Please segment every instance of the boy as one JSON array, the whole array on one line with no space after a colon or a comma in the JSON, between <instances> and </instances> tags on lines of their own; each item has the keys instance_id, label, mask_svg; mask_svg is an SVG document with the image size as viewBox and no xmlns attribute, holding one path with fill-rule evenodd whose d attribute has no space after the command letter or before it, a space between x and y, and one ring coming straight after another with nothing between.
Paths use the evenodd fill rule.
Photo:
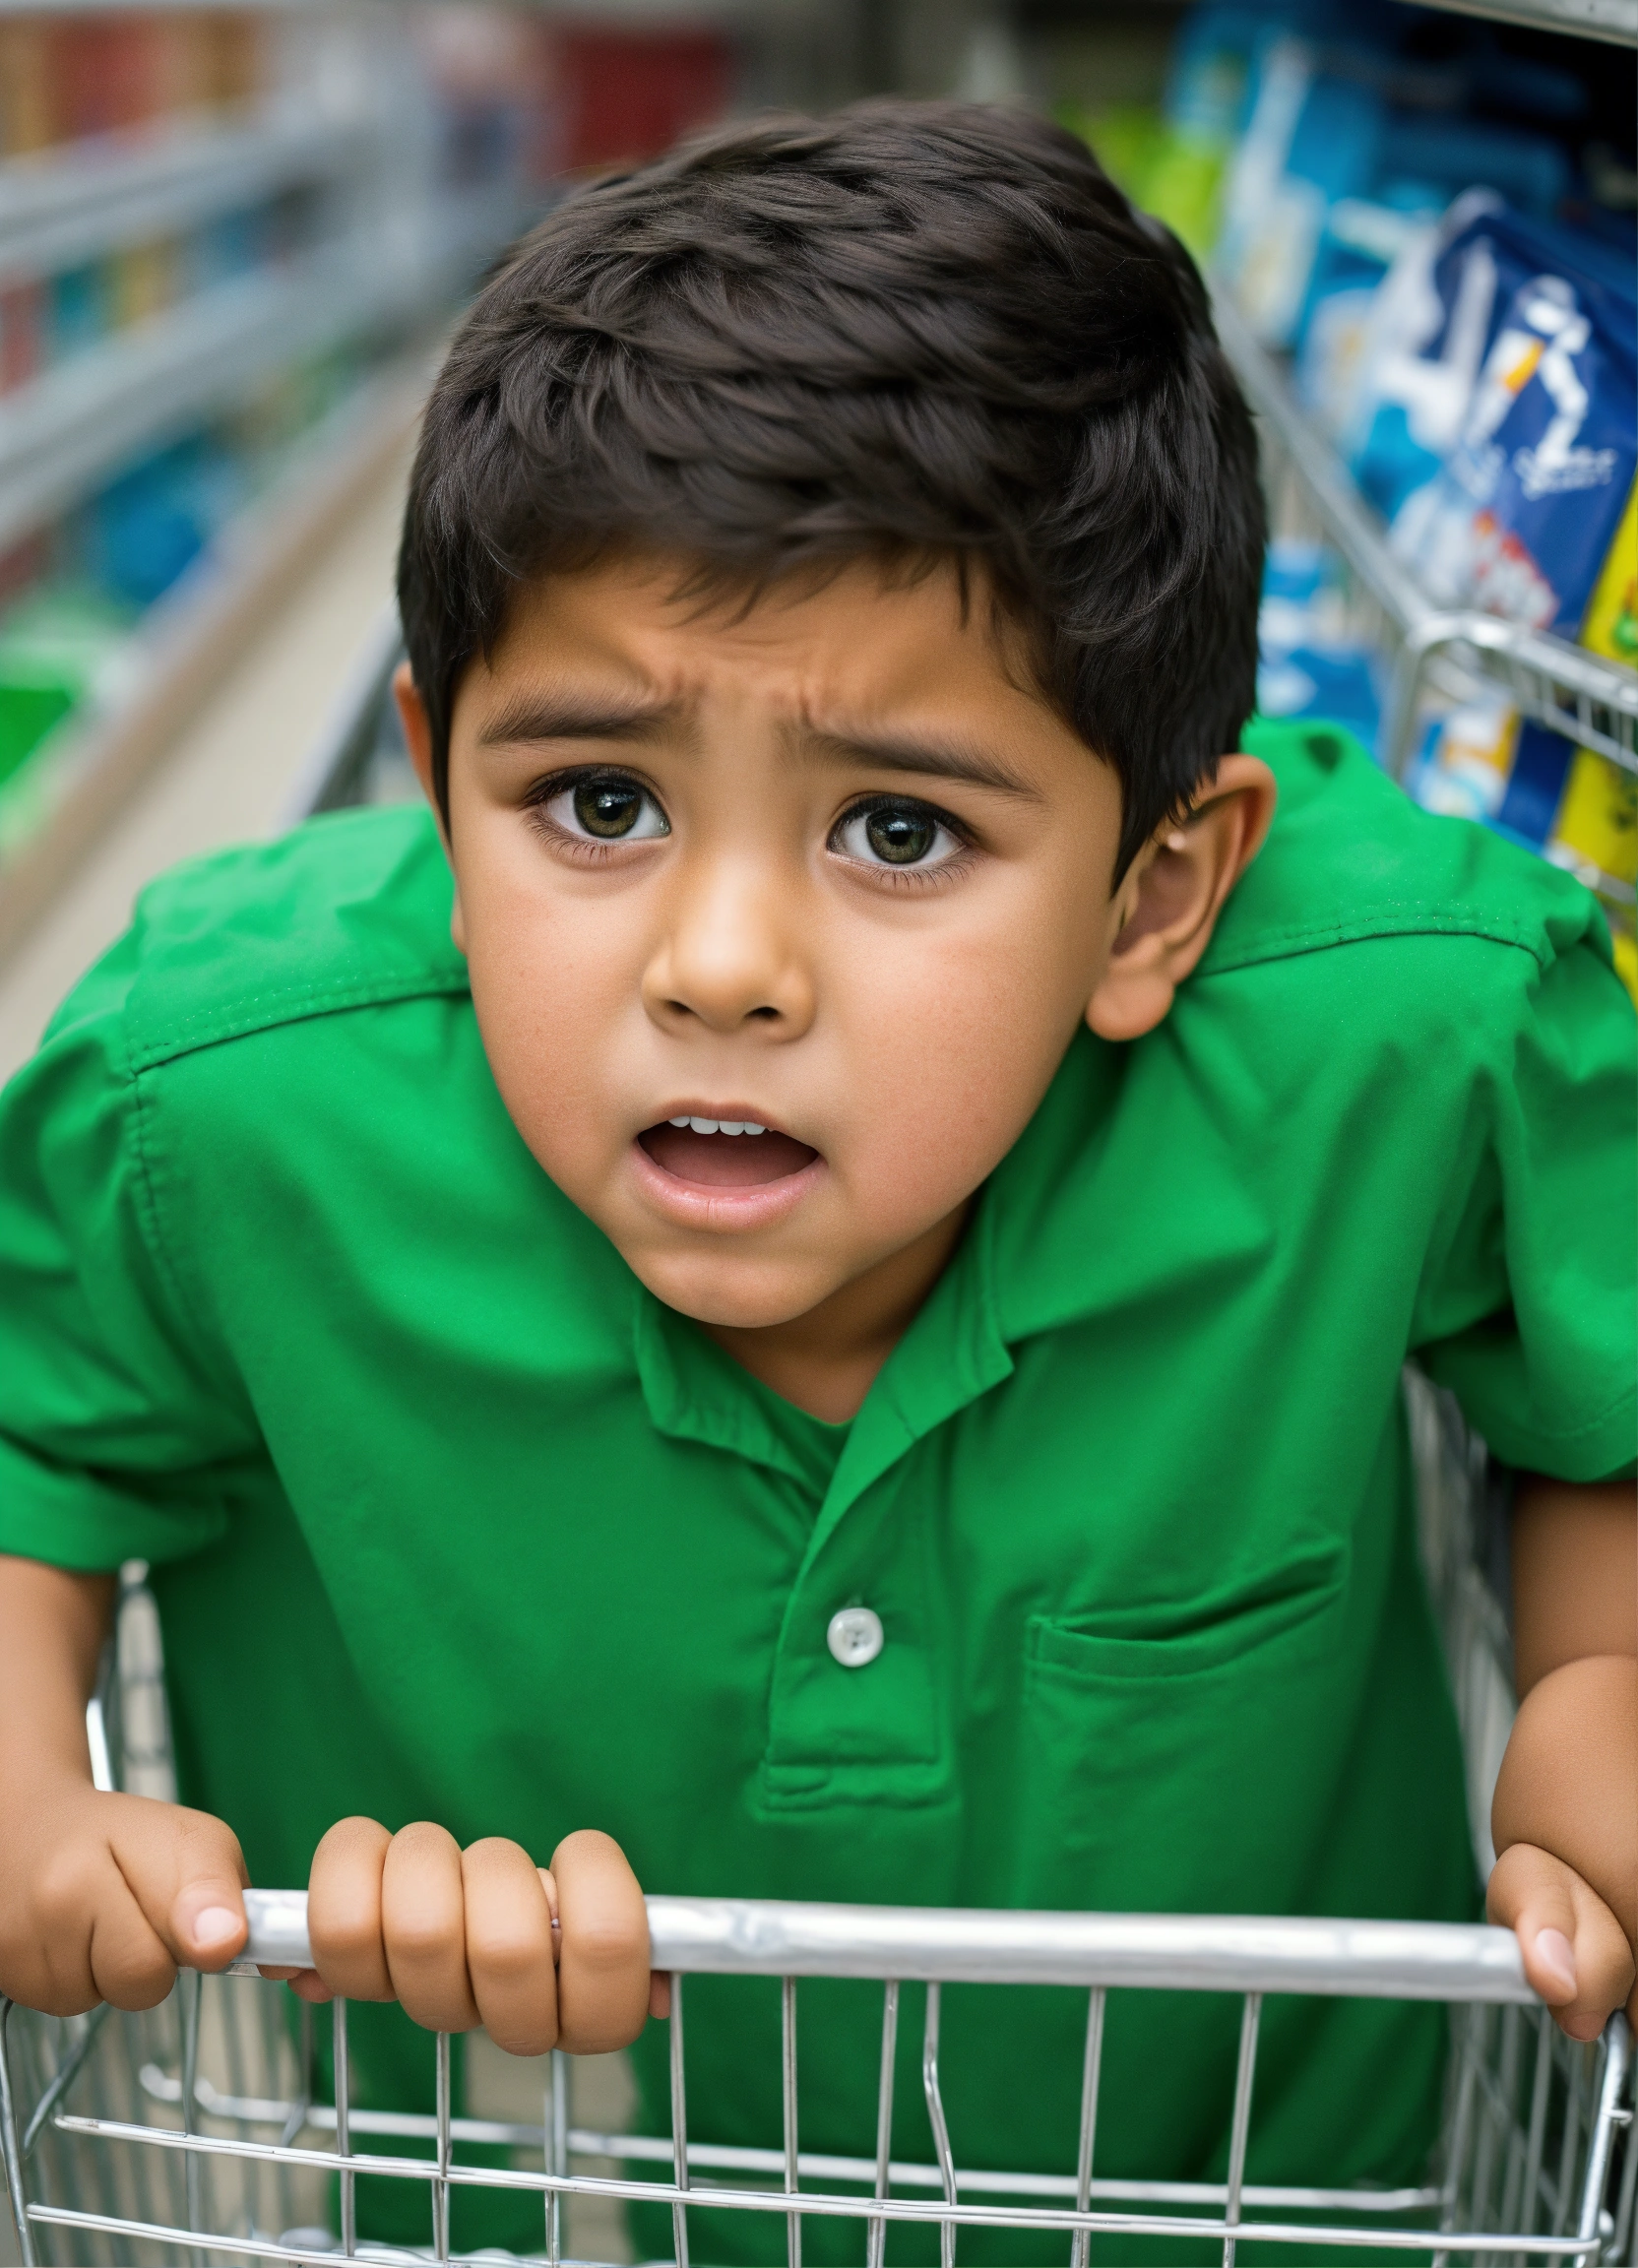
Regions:
<instances>
[{"instance_id":1,"label":"boy","mask_svg":"<svg viewBox=\"0 0 1638 2268\"><path fill-rule=\"evenodd\" d=\"M241 1883L312 1877L313 1998L335 1989L527 2051L632 2040L652 1999L636 1872L656 1889L892 1901L1468 1918L1476 1908L1453 1725L1417 1564L1398 1371L1414 1353L1522 1479L1514 1549L1523 1713L1499 1793L1492 1913L1519 1927L1531 1981L1584 2038L1630 1990L1633 1720L1630 1013L1580 886L1466 826L1422 817L1335 733L1242 728L1252 701L1262 527L1252 435L1186 257L1055 130L1002 112L886 106L735 130L561 208L477 300L434 393L412 483L401 568L405 729L433 813L346 816L172 876L66 1006L5 1109L0 1636L0 1984L34 2006L149 2005L182 1957L220 1967L242 1942ZM1267 2017L1251 2154L1257 2179L1415 2176L1437 2106L1438 2011L1282 2002ZM951 1995L943 2056L956 2150L970 2162L1072 2162L1080 2015L1063 1994ZM1199 2177L1222 2166L1233 2011L1121 1996L1110 2018L1099 2166ZM187 1812L91 1792L80 1720L115 1564L147 1556L164 1615ZM766 2140L777 2100L771 2010L724 1984L692 2003L690 2096L713 2138ZM803 1998L804 2145L869 2147L874 2002L841 1988ZM768 2231L721 2216L704 2256L766 2257ZM854 2257L857 2228L809 2229L812 2258Z\"/></svg>"}]
</instances>

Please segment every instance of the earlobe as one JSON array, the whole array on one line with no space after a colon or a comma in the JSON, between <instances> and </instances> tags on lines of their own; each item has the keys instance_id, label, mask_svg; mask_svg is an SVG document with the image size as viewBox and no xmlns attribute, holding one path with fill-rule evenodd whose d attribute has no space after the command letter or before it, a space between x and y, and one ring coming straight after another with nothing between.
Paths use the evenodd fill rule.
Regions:
<instances>
[{"instance_id":1,"label":"earlobe","mask_svg":"<svg viewBox=\"0 0 1638 2268\"><path fill-rule=\"evenodd\" d=\"M1110 1040L1131 1040L1156 1028L1169 1012L1178 986L1204 956L1224 905L1265 840L1278 797L1273 773L1257 758L1236 754L1223 758L1216 774L1183 822L1167 821L1142 850L1110 912L1116 927L1105 969L1085 1013L1089 1028Z\"/></svg>"}]
</instances>

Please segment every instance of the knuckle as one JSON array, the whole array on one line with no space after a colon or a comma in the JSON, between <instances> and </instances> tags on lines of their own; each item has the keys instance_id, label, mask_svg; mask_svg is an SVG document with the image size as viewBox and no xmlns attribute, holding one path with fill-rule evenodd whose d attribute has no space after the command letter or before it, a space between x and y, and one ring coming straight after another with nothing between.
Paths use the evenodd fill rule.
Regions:
<instances>
[{"instance_id":1,"label":"knuckle","mask_svg":"<svg viewBox=\"0 0 1638 2268\"><path fill-rule=\"evenodd\" d=\"M564 1930L576 1966L595 1975L609 1975L640 1964L646 1973L649 1965L649 1942L646 1922L631 1918L598 1917L588 1922L578 1922L571 1932Z\"/></svg>"},{"instance_id":2,"label":"knuckle","mask_svg":"<svg viewBox=\"0 0 1638 2268\"><path fill-rule=\"evenodd\" d=\"M391 1921L385 1933L390 1956L396 1961L402 1958L416 1964L463 1958L465 1951L464 1939L458 1921L416 1915Z\"/></svg>"},{"instance_id":3,"label":"knuckle","mask_svg":"<svg viewBox=\"0 0 1638 2268\"><path fill-rule=\"evenodd\" d=\"M361 1905L337 1912L319 1912L310 1920L310 1935L314 1951L327 1958L353 1960L378 1954L380 1947L379 1915Z\"/></svg>"},{"instance_id":4,"label":"knuckle","mask_svg":"<svg viewBox=\"0 0 1638 2268\"><path fill-rule=\"evenodd\" d=\"M513 1981L525 1978L549 1961L549 1953L540 1932L530 1932L514 1926L469 1932L468 1951L470 1962L497 1980Z\"/></svg>"},{"instance_id":5,"label":"knuckle","mask_svg":"<svg viewBox=\"0 0 1638 2268\"><path fill-rule=\"evenodd\" d=\"M32 1901L42 1929L58 1935L89 1921L94 1892L94 1867L89 1864L83 1852L75 1846L56 1850L44 1860L35 1881Z\"/></svg>"}]
</instances>

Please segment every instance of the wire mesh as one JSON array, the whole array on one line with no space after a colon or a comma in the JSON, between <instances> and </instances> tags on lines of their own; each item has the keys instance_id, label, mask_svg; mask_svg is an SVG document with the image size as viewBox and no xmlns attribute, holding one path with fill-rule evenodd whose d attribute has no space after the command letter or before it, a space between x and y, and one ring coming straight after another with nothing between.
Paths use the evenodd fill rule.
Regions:
<instances>
[{"instance_id":1,"label":"wire mesh","mask_svg":"<svg viewBox=\"0 0 1638 2268\"><path fill-rule=\"evenodd\" d=\"M941 1984L988 1974L1010 1979L1035 1917L963 1915L959 1957L938 1931L900 1931L901 1966L926 1979L920 2072L935 2152L932 2165L893 2159L892 2118L903 1978L884 1981L879 2073L876 2156L851 2158L801 2150L796 2048L800 1978L769 1968L788 1950L804 1976L859 1972L841 1947L838 1917L858 1916L859 1958L872 1956L873 1909L744 1908L769 1951L734 1957L780 1994L780 2063L765 2076L784 2112L782 2145L762 2150L690 2138L681 1970L672 1973L671 2133L612 2136L569 2124L559 2056L539 2126L457 2116L449 2038L437 2041L435 2107L428 2114L349 2108L346 2003L335 2004L336 2104L317 2102L274 1986L250 1978L190 1979L154 2014L55 2021L8 2009L4 2036L6 2163L29 2259L82 2263L451 2258L451 2195L463 2188L507 2188L536 2197L542 2259L562 2261L561 2203L578 2194L669 2205L676 2262L689 2260L691 2206L781 2216L788 2263L800 2263L804 2225L817 2218L854 2221L864 2259L883 2260L896 2223L936 2225L942 2263L957 2261L962 2229L1001 2227L1029 2238L1027 2257L1086 2259L1095 2238L1210 2239L1228 2268L1246 2239L1311 2250L1320 2243L1425 2261L1630 2260L1633 2229L1630 2052L1620 2017L1591 2047L1568 2043L1499 1965L1480 1971L1476 1946L1504 1932L1424 1930L1471 1964L1474 1999L1457 2001L1440 2159L1423 2186L1391 2190L1257 2184L1245 2178L1263 1990L1244 1991L1226 2177L1218 2183L1100 2176L1095 2164L1101 2042L1106 1999L1123 1975L1090 1985L1076 2170L1024 2172L957 2165L944 2112L940 2055ZM361 2175L416 2187L426 2198L426 2242L410 2250L360 2241L353 2199ZM1418 1989L1412 1971L1340 1958L1329 1988ZM719 1902L654 1901L657 1953L673 1957L669 1941ZM1152 1936L1152 1962L1190 1924L1140 1916L1125 1923L1129 1945ZM1265 1923L1260 1975L1278 1975L1275 1934L1291 1923ZM506 2148L506 2164L476 2163L473 2145ZM621 2164L615 2176L580 2170L597 2158ZM1092 1951L1082 1966L1109 1971L1110 1958ZM1062 1976L1064 1955L1043 1952L1045 1967Z\"/></svg>"}]
</instances>

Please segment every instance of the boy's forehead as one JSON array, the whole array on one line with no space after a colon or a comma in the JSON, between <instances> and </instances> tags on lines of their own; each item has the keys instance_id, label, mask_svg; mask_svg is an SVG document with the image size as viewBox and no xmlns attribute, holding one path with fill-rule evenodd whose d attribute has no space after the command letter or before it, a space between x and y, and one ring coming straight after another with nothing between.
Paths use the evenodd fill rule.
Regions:
<instances>
[{"instance_id":1,"label":"boy's forehead","mask_svg":"<svg viewBox=\"0 0 1638 2268\"><path fill-rule=\"evenodd\" d=\"M737 690L819 724L861 720L897 706L1046 707L1021 663L1020 638L995 607L986 581L947 557L915 562L911 569L868 556L795 571L755 586L675 554L622 551L577 569L540 576L517 591L501 638L466 683L489 715L526 689L560 690L582 681L656 710Z\"/></svg>"}]
</instances>

